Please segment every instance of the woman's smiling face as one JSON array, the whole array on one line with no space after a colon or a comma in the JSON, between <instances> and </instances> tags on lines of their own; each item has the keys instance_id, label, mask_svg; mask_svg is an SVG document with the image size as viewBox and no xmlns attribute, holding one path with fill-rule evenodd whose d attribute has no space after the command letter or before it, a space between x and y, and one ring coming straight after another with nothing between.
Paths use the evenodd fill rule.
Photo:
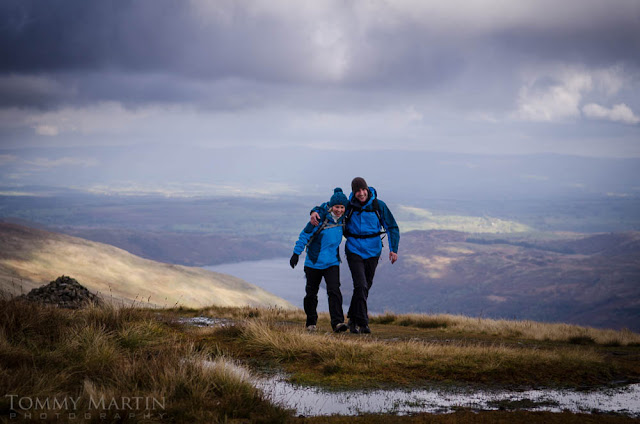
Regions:
<instances>
[{"instance_id":1,"label":"woman's smiling face","mask_svg":"<svg viewBox=\"0 0 640 424\"><path fill-rule=\"evenodd\" d=\"M338 204L340 205L336 205L332 206L331 211L335 216L339 217L343 215L345 211L345 209L344 205Z\"/></svg>"}]
</instances>

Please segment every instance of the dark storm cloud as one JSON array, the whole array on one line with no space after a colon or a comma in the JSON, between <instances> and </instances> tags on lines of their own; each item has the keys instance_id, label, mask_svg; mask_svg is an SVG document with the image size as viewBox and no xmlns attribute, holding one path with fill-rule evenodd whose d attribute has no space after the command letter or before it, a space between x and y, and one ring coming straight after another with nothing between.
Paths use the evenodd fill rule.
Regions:
<instances>
[{"instance_id":1,"label":"dark storm cloud","mask_svg":"<svg viewBox=\"0 0 640 424\"><path fill-rule=\"evenodd\" d=\"M122 1L52 0L4 0L0 5L0 113L4 132L27 128L40 136L84 136L146 115L138 112L147 107L164 114L157 122L206 135L226 126L232 130L227 139L235 140L239 121L248 138L267 138L262 129L271 129L271 138L281 140L288 134L295 144L305 133L327 140L358 139L371 132L386 138L412 137L414 147L427 138L437 144L435 133L447 137L459 128L467 129L474 125L510 121L554 122L582 118L586 105L591 117L634 123L637 119L640 33L640 3L636 0L542 0L457 2L394 0L349 1L337 0L298 2L279 0L150 0ZM615 115L623 101L630 112L624 118ZM127 132L142 127L136 119L128 128ZM497 130L485 127L472 134ZM159 133L168 132L154 123ZM132 136L123 129L122 137ZM370 131L372 122L379 128Z\"/></svg>"},{"instance_id":2,"label":"dark storm cloud","mask_svg":"<svg viewBox=\"0 0 640 424\"><path fill-rule=\"evenodd\" d=\"M175 53L168 38L179 30L183 20L181 16L184 10L180 2L159 1L156 6L150 2L97 2L77 0L31 1L18 0L2 3L2 42L0 46L3 57L7 58L1 65L3 72L55 72L79 70L88 71L105 68L150 69L168 64L165 59Z\"/></svg>"},{"instance_id":3,"label":"dark storm cloud","mask_svg":"<svg viewBox=\"0 0 640 424\"><path fill-rule=\"evenodd\" d=\"M329 87L352 87L359 91L394 92L441 87L455 78L464 67L465 45L452 48L450 39L413 24L384 28L368 27L363 34L354 34L352 28L356 23L350 13L332 14L340 33L338 44L344 45L346 66L335 75L321 68L334 59L331 51L323 57L323 46L314 41L314 18L301 13L300 21L283 13L255 13L247 2L218 2L220 12L201 16L193 2L178 2L161 0L128 2L88 2L84 0L64 1L10 1L2 4L0 16L0 56L7 58L0 63L0 75L20 74L38 76L41 85L57 86L56 91L9 82L0 87L3 106L28 106L40 108L114 100L129 105L152 102L194 102L204 107L231 108L261 105L267 97L272 102L296 102L298 97L323 108L329 93L333 93L342 105L353 103L352 93L330 92ZM311 94L298 86L320 89ZM246 81L242 87L229 79Z\"/></svg>"},{"instance_id":4,"label":"dark storm cloud","mask_svg":"<svg viewBox=\"0 0 640 424\"><path fill-rule=\"evenodd\" d=\"M2 23L0 24L1 36L0 50L6 59L0 66L4 72L47 72L75 69L88 69L105 66L112 58L114 51L111 46L117 48L117 30L120 25L110 2L55 1L32 1L10 0L0 6Z\"/></svg>"},{"instance_id":5,"label":"dark storm cloud","mask_svg":"<svg viewBox=\"0 0 640 424\"><path fill-rule=\"evenodd\" d=\"M288 27L270 15L250 16L240 3L218 2L222 15L200 16L190 2L158 0L99 2L81 0L35 1L11 0L0 4L0 76L0 105L5 106L48 108L56 105L85 104L97 101L115 100L127 105L152 102L194 102L205 106L234 109L248 103L259 105L265 87L251 83L236 93L229 92L239 87L232 80L258 81L267 84L294 84L305 79L314 80L303 71L308 61L302 44ZM24 77L17 85L15 75L30 76L31 85ZM215 84L223 80L227 86Z\"/></svg>"},{"instance_id":6,"label":"dark storm cloud","mask_svg":"<svg viewBox=\"0 0 640 424\"><path fill-rule=\"evenodd\" d=\"M0 54L5 58L0 65L1 72L24 72L29 73L75 71L92 71L110 69L138 72L162 71L200 77L240 76L261 73L267 76L285 72L286 66L276 73L271 68L280 67L283 52L287 50L288 34L284 34L276 22L260 19L249 21L241 9L232 6L232 23L198 21L196 12L189 8L190 3L163 0L98 2L80 0L44 1L18 1L3 2L1 16Z\"/></svg>"},{"instance_id":7,"label":"dark storm cloud","mask_svg":"<svg viewBox=\"0 0 640 424\"><path fill-rule=\"evenodd\" d=\"M135 72L165 72L200 78L234 77L278 81L313 81L318 78L310 72L308 61L312 59L312 19L293 5L288 12L255 13L250 2L211 2L209 9L218 9L219 13L202 14L196 2L160 0L121 1L51 0L41 1L7 0L0 5L0 55L4 58L0 64L0 72L38 73L45 72L116 70ZM464 67L464 58L488 41L500 40L507 51L496 55L503 63L514 59L512 49L523 56L576 58L585 61L618 61L638 63L640 3L619 2L624 8L603 8L601 2L572 2L581 11L578 19L553 18L554 11L544 7L547 2L540 2L540 16L549 15L550 25L540 26L536 20L499 22L495 29L482 26L484 17L478 15L476 28L461 28L466 19L450 16L451 27L430 21L427 14L402 24L389 26L359 23L355 3L340 3L342 8L324 19L334 20L347 49L349 68L341 81L386 83L429 84L430 80L440 81ZM599 5L595 14L585 13L594 4ZM299 13L300 23L293 19Z\"/></svg>"}]
</instances>

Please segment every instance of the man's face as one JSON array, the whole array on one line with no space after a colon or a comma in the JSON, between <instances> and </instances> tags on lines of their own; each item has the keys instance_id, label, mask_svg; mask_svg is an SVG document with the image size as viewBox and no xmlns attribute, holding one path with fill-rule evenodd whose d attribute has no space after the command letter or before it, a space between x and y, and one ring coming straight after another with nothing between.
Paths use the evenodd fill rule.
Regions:
<instances>
[{"instance_id":1,"label":"man's face","mask_svg":"<svg viewBox=\"0 0 640 424\"><path fill-rule=\"evenodd\" d=\"M368 191L366 188L362 188L355 192L354 195L356 198L360 203L364 203L367 201L368 195Z\"/></svg>"},{"instance_id":2,"label":"man's face","mask_svg":"<svg viewBox=\"0 0 640 424\"><path fill-rule=\"evenodd\" d=\"M332 206L332 212L336 217L340 217L344 214L345 210L345 209L344 205L340 204L338 205L336 205Z\"/></svg>"}]
</instances>

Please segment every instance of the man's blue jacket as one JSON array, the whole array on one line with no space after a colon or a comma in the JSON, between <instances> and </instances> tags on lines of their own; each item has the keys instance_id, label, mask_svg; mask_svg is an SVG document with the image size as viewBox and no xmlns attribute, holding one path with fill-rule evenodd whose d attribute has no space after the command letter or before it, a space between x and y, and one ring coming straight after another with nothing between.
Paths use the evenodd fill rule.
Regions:
<instances>
[{"instance_id":1,"label":"man's blue jacket","mask_svg":"<svg viewBox=\"0 0 640 424\"><path fill-rule=\"evenodd\" d=\"M364 259L380 256L382 252L382 241L379 235L383 225L388 234L390 251L397 253L400 237L399 228L392 214L384 202L378 199L375 188L368 187L370 194L367 201L363 206L356 198L352 192L349 197L349 204L345 212L346 222L344 235L347 239L346 248L347 252L355 253ZM321 223L329 211L326 203L319 207L315 207L312 211L319 212ZM376 205L380 217L376 212ZM365 237L369 235L376 235L371 237Z\"/></svg>"}]
</instances>

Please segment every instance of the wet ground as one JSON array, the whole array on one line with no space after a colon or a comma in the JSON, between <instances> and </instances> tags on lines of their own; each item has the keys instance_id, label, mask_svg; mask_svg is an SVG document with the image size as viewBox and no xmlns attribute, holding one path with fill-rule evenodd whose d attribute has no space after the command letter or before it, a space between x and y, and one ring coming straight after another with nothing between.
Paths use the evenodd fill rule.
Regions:
<instances>
[{"instance_id":1,"label":"wet ground","mask_svg":"<svg viewBox=\"0 0 640 424\"><path fill-rule=\"evenodd\" d=\"M522 390L498 390L471 388L432 387L410 390L385 390L331 391L318 388L295 385L288 382L285 375L277 374L269 377L252 378L253 383L265 393L273 402L295 410L297 415L304 416L378 414L443 413L450 413L463 408L478 411L505 410L515 410L584 413L613 413L640 419L640 384L632 384L624 386L585 391L548 389ZM179 322L196 326L223 326L234 325L235 321L221 318L197 317L193 318L181 318ZM250 375L249 371L243 370L246 375Z\"/></svg>"},{"instance_id":2,"label":"wet ground","mask_svg":"<svg viewBox=\"0 0 640 424\"><path fill-rule=\"evenodd\" d=\"M225 327L235 325L235 321L230 319L222 318L218 318L204 317L200 316L198 317L180 318L176 320L177 323L191 325L197 327Z\"/></svg>"},{"instance_id":3,"label":"wet ground","mask_svg":"<svg viewBox=\"0 0 640 424\"><path fill-rule=\"evenodd\" d=\"M356 415L365 413L382 414L437 413L449 413L461 408L483 411L496 410L516 410L585 413L614 413L640 418L640 383L620 388L583 392L568 390L534 390L518 391L463 389L445 389L429 388L407 391L399 390L351 391L331 392L316 388L298 386L287 382L283 375L270 378L257 380L256 385L274 402L295 410L298 415L313 416L338 414L343 415Z\"/></svg>"}]
</instances>

